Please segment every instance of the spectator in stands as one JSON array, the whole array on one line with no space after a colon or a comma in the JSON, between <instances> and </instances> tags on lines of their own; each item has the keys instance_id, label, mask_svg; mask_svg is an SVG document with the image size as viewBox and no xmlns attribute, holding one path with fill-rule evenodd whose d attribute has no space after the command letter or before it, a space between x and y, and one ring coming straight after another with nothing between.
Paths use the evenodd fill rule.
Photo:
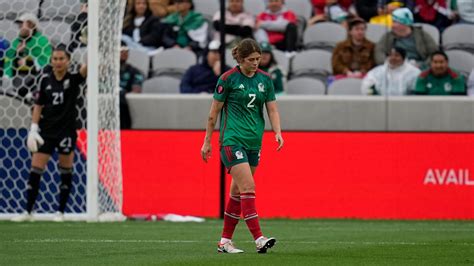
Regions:
<instances>
[{"instance_id":1,"label":"spectator in stands","mask_svg":"<svg viewBox=\"0 0 474 266\"><path fill-rule=\"evenodd\" d=\"M125 97L127 93L141 93L142 89L142 85L144 80L144 76L139 70L127 63L128 58L129 54L128 51L129 49L124 41L121 43L120 58L120 95L119 99L120 111L120 123L121 129L131 129L132 122L129 110L128 104Z\"/></svg>"},{"instance_id":2,"label":"spectator in stands","mask_svg":"<svg viewBox=\"0 0 474 266\"><path fill-rule=\"evenodd\" d=\"M447 4L447 0L416 0L415 13L414 11L415 17L415 21L430 24L436 27L441 31L442 31L452 23L450 18L452 13Z\"/></svg>"},{"instance_id":3,"label":"spectator in stands","mask_svg":"<svg viewBox=\"0 0 474 266\"><path fill-rule=\"evenodd\" d=\"M378 15L371 18L369 22L371 23L369 24L375 24L385 26L389 28L393 27L392 26L392 13L397 9L403 7L403 3L399 2L391 2L387 4L385 8L377 8L378 14ZM392 11L390 12L386 11L388 10Z\"/></svg>"},{"instance_id":4,"label":"spectator in stands","mask_svg":"<svg viewBox=\"0 0 474 266\"><path fill-rule=\"evenodd\" d=\"M173 40L167 37L168 26L161 23L159 17L153 16L149 6L148 0L134 0L130 6L129 6L123 22L122 36L122 40L127 43L129 48L139 50L145 51L151 54L155 54L157 49L163 46L166 48L173 44Z\"/></svg>"},{"instance_id":5,"label":"spectator in stands","mask_svg":"<svg viewBox=\"0 0 474 266\"><path fill-rule=\"evenodd\" d=\"M358 15L366 21L368 22L373 17L377 16L378 14L378 0L355 0L355 7Z\"/></svg>"},{"instance_id":6,"label":"spectator in stands","mask_svg":"<svg viewBox=\"0 0 474 266\"><path fill-rule=\"evenodd\" d=\"M411 10L414 10L415 6L415 1L417 0L378 0L378 2L377 6L379 15L386 14L392 14L394 10L398 8L399 7L405 7Z\"/></svg>"},{"instance_id":7,"label":"spectator in stands","mask_svg":"<svg viewBox=\"0 0 474 266\"><path fill-rule=\"evenodd\" d=\"M406 52L402 48L394 47L391 51L387 60L384 65L378 66L368 72L362 82L361 89L363 94L372 95L389 95L393 96L402 95L407 95L413 90L417 77L421 71L406 61Z\"/></svg>"},{"instance_id":8,"label":"spectator in stands","mask_svg":"<svg viewBox=\"0 0 474 266\"><path fill-rule=\"evenodd\" d=\"M294 12L290 10L284 5L283 0L267 0L267 9L257 16L256 29L255 36L258 42L268 42L273 45L278 49L288 52L288 56L294 55L296 49L297 37L297 29L296 25L297 21L297 17Z\"/></svg>"},{"instance_id":9,"label":"spectator in stands","mask_svg":"<svg viewBox=\"0 0 474 266\"><path fill-rule=\"evenodd\" d=\"M3 77L4 69L4 61L5 53L9 46L9 44L8 40L7 40L2 37L0 37L0 78Z\"/></svg>"},{"instance_id":10,"label":"spectator in stands","mask_svg":"<svg viewBox=\"0 0 474 266\"><path fill-rule=\"evenodd\" d=\"M174 46L191 50L195 52L199 55L206 46L208 25L201 13L194 12L193 0L174 0L177 11L171 14L164 19L164 22L171 25L174 33Z\"/></svg>"},{"instance_id":11,"label":"spectator in stands","mask_svg":"<svg viewBox=\"0 0 474 266\"><path fill-rule=\"evenodd\" d=\"M176 11L176 7L173 2L172 0L149 0L150 8L153 14L153 15L158 17L163 18L172 13Z\"/></svg>"},{"instance_id":12,"label":"spectator in stands","mask_svg":"<svg viewBox=\"0 0 474 266\"><path fill-rule=\"evenodd\" d=\"M282 94L284 91L284 85L286 82L286 72L279 66L274 57L271 44L265 42L260 44L262 53L259 68L264 71L270 74L274 86L274 90L276 94Z\"/></svg>"},{"instance_id":13,"label":"spectator in stands","mask_svg":"<svg viewBox=\"0 0 474 266\"><path fill-rule=\"evenodd\" d=\"M411 12L408 8L399 8L392 13L393 25L391 31L384 34L376 45L375 50L375 60L378 65L384 62L386 55L393 47L399 47L406 51L406 54L411 63L415 64L420 68L426 67L426 62L428 59L430 54L438 50L438 46L430 35L424 31L423 31L421 27L413 27L413 16Z\"/></svg>"},{"instance_id":14,"label":"spectator in stands","mask_svg":"<svg viewBox=\"0 0 474 266\"><path fill-rule=\"evenodd\" d=\"M473 69L470 74L468 78L467 87L467 92L469 96L474 96L474 69Z\"/></svg>"},{"instance_id":15,"label":"spectator in stands","mask_svg":"<svg viewBox=\"0 0 474 266\"><path fill-rule=\"evenodd\" d=\"M373 43L366 39L365 34L367 27L365 21L359 18L349 21L349 28L348 37L345 41L338 43L333 52L332 58L333 74L336 75L341 75L349 77L363 77L375 64L373 53L375 45Z\"/></svg>"},{"instance_id":16,"label":"spectator in stands","mask_svg":"<svg viewBox=\"0 0 474 266\"><path fill-rule=\"evenodd\" d=\"M220 47L220 41L214 40L209 43L207 55L203 61L203 62L190 67L184 74L180 84L180 93L211 93L215 90L215 85L221 73L221 65L219 49ZM226 66L226 70L229 70L230 68Z\"/></svg>"},{"instance_id":17,"label":"spectator in stands","mask_svg":"<svg viewBox=\"0 0 474 266\"><path fill-rule=\"evenodd\" d=\"M350 19L350 14L349 9L352 3L352 0L311 0L314 8L314 16L308 20L308 25L312 25L316 23L325 21L329 21L343 24L349 17Z\"/></svg>"},{"instance_id":18,"label":"spectator in stands","mask_svg":"<svg viewBox=\"0 0 474 266\"><path fill-rule=\"evenodd\" d=\"M459 22L462 23L474 24L474 4L473 0L452 0L451 5L451 9L455 12L455 16L459 17Z\"/></svg>"},{"instance_id":19,"label":"spectator in stands","mask_svg":"<svg viewBox=\"0 0 474 266\"><path fill-rule=\"evenodd\" d=\"M242 39L247 38L253 38L253 30L255 26L255 21L254 16L244 11L243 6L243 0L227 0L228 6L226 11L225 18L225 33L226 31L225 42L227 47L234 47L236 43ZM220 11L215 13L213 20L213 24L216 31L214 38L216 40L220 40ZM246 0L251 1L253 0Z\"/></svg>"},{"instance_id":20,"label":"spectator in stands","mask_svg":"<svg viewBox=\"0 0 474 266\"><path fill-rule=\"evenodd\" d=\"M448 57L443 51L436 51L431 56L430 68L420 74L416 82L416 85L413 93L419 95L466 95L466 90L464 77L452 69L448 65Z\"/></svg>"},{"instance_id":21,"label":"spectator in stands","mask_svg":"<svg viewBox=\"0 0 474 266\"><path fill-rule=\"evenodd\" d=\"M68 50L71 54L76 48L80 47L84 47L86 46L86 42L80 38L82 37L87 27L87 21L88 7L87 0L81 0L81 10L80 12L71 25L71 42L69 43Z\"/></svg>"},{"instance_id":22,"label":"spectator in stands","mask_svg":"<svg viewBox=\"0 0 474 266\"><path fill-rule=\"evenodd\" d=\"M18 93L22 98L35 89L35 80L42 69L49 64L52 52L52 48L48 39L38 29L39 22L37 17L33 14L29 13L24 13L15 21L20 25L19 36L15 39L14 39L9 49L6 51L4 73L8 78L13 78L12 82Z\"/></svg>"}]
</instances>

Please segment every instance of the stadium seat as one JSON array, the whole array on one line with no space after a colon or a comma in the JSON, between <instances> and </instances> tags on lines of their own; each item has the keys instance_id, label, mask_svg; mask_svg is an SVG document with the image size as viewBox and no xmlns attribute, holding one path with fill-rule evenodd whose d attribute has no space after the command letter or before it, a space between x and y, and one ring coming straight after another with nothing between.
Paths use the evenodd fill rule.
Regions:
<instances>
[{"instance_id":1,"label":"stadium seat","mask_svg":"<svg viewBox=\"0 0 474 266\"><path fill-rule=\"evenodd\" d=\"M64 20L70 22L72 22L75 18L80 12L81 2L77 0L44 0L41 5L42 16L41 19L51 20Z\"/></svg>"},{"instance_id":2,"label":"stadium seat","mask_svg":"<svg viewBox=\"0 0 474 266\"><path fill-rule=\"evenodd\" d=\"M306 21L311 17L313 9L311 4L309 0L286 0L285 3L286 7L291 10L297 15L303 17Z\"/></svg>"},{"instance_id":3,"label":"stadium seat","mask_svg":"<svg viewBox=\"0 0 474 266\"><path fill-rule=\"evenodd\" d=\"M336 80L330 84L327 91L328 95L363 95L361 89L362 80L361 79L353 78L346 78L342 79Z\"/></svg>"},{"instance_id":4,"label":"stadium seat","mask_svg":"<svg viewBox=\"0 0 474 266\"><path fill-rule=\"evenodd\" d=\"M291 78L306 76L308 76L322 80L324 82L328 75L332 74L331 58L332 54L330 52L323 50L307 50L298 53L294 56L291 65Z\"/></svg>"},{"instance_id":5,"label":"stadium seat","mask_svg":"<svg viewBox=\"0 0 474 266\"><path fill-rule=\"evenodd\" d=\"M444 50L455 50L453 49L463 50L474 53L474 25L466 24L456 24L447 28L446 28L442 34L442 43Z\"/></svg>"},{"instance_id":6,"label":"stadium seat","mask_svg":"<svg viewBox=\"0 0 474 266\"><path fill-rule=\"evenodd\" d=\"M415 26L421 26L423 30L431 36L435 42L435 43L439 45L440 43L440 33L438 29L434 26L430 24L424 23L416 23Z\"/></svg>"},{"instance_id":7,"label":"stadium seat","mask_svg":"<svg viewBox=\"0 0 474 266\"><path fill-rule=\"evenodd\" d=\"M197 12L201 13L208 21L212 21L212 19L215 13L220 10L220 5L219 0L200 0L192 2L194 3L194 10Z\"/></svg>"},{"instance_id":8,"label":"stadium seat","mask_svg":"<svg viewBox=\"0 0 474 266\"><path fill-rule=\"evenodd\" d=\"M253 0L247 0L245 1L244 2L244 11L256 16L265 10L265 4L263 0L262 1L258 0L259 1Z\"/></svg>"},{"instance_id":9,"label":"stadium seat","mask_svg":"<svg viewBox=\"0 0 474 266\"><path fill-rule=\"evenodd\" d=\"M232 54L232 50L230 49L226 49L225 60L226 65L227 65L232 67L237 65L237 62L233 59Z\"/></svg>"},{"instance_id":10,"label":"stadium seat","mask_svg":"<svg viewBox=\"0 0 474 266\"><path fill-rule=\"evenodd\" d=\"M290 95L324 95L326 90L325 85L323 82L317 79L306 77L302 77L298 78L295 78L288 81L287 86L287 94Z\"/></svg>"},{"instance_id":11,"label":"stadium seat","mask_svg":"<svg viewBox=\"0 0 474 266\"><path fill-rule=\"evenodd\" d=\"M146 80L143 84L143 93L154 93L171 94L175 94L180 93L179 87L180 83L180 79L170 76L158 76L160 77L156 77Z\"/></svg>"},{"instance_id":12,"label":"stadium seat","mask_svg":"<svg viewBox=\"0 0 474 266\"><path fill-rule=\"evenodd\" d=\"M288 74L290 69L290 58L287 57L283 51L275 49L274 48L272 52L273 54L275 59L279 66Z\"/></svg>"},{"instance_id":13,"label":"stadium seat","mask_svg":"<svg viewBox=\"0 0 474 266\"><path fill-rule=\"evenodd\" d=\"M371 41L375 43L377 43L385 33L389 32L391 30L387 27L379 24L375 24L367 23L366 38Z\"/></svg>"},{"instance_id":14,"label":"stadium seat","mask_svg":"<svg viewBox=\"0 0 474 266\"><path fill-rule=\"evenodd\" d=\"M338 42L339 43L347 38L347 32L345 28L338 24L330 22L321 22L313 25L307 28L304 32L303 40L303 44L306 49L323 49L328 51L332 51Z\"/></svg>"},{"instance_id":15,"label":"stadium seat","mask_svg":"<svg viewBox=\"0 0 474 266\"><path fill-rule=\"evenodd\" d=\"M450 67L458 71L466 78L468 77L470 73L474 68L474 54L461 50L449 50L445 52L448 56L449 60L449 67Z\"/></svg>"},{"instance_id":16,"label":"stadium seat","mask_svg":"<svg viewBox=\"0 0 474 266\"><path fill-rule=\"evenodd\" d=\"M153 72L153 76L167 75L170 76L170 75L180 79L186 70L192 65L196 64L197 60L196 55L191 51L186 49L172 48L170 49L166 49L163 51L152 57Z\"/></svg>"},{"instance_id":17,"label":"stadium seat","mask_svg":"<svg viewBox=\"0 0 474 266\"><path fill-rule=\"evenodd\" d=\"M39 1L37 0L0 0L0 19L7 19L14 20L23 13L28 12L37 15L39 8Z\"/></svg>"},{"instance_id":18,"label":"stadium seat","mask_svg":"<svg viewBox=\"0 0 474 266\"><path fill-rule=\"evenodd\" d=\"M19 27L11 20L0 20L0 35L11 43L14 39L18 37L19 31Z\"/></svg>"},{"instance_id":19,"label":"stadium seat","mask_svg":"<svg viewBox=\"0 0 474 266\"><path fill-rule=\"evenodd\" d=\"M130 49L129 52L129 56L127 62L131 65L135 67L139 70L141 71L145 78L147 78L149 74L150 66L150 58L148 54L146 52L138 50Z\"/></svg>"},{"instance_id":20,"label":"stadium seat","mask_svg":"<svg viewBox=\"0 0 474 266\"><path fill-rule=\"evenodd\" d=\"M64 22L58 21L54 21L50 20L52 21L40 21L40 31L49 39L50 43L54 46L60 43L67 44L69 44L71 36L71 33L70 24Z\"/></svg>"}]
</instances>

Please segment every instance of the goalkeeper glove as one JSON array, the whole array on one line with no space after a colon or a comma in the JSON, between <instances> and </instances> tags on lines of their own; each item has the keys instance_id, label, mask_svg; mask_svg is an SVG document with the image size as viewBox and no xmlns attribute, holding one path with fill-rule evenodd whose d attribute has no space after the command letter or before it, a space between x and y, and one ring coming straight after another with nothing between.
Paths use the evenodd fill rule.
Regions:
<instances>
[{"instance_id":1,"label":"goalkeeper glove","mask_svg":"<svg viewBox=\"0 0 474 266\"><path fill-rule=\"evenodd\" d=\"M31 126L30 131L28 135L27 142L28 149L32 152L37 152L39 147L40 146L44 144L44 140L43 139L40 135L39 132L39 128L38 124L34 123L32 123Z\"/></svg>"}]
</instances>

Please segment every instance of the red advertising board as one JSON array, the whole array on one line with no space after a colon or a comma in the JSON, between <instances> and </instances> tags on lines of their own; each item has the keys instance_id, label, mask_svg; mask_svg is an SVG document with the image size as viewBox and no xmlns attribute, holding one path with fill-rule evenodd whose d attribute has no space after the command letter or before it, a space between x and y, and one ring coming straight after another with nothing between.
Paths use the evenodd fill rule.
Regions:
<instances>
[{"instance_id":1,"label":"red advertising board","mask_svg":"<svg viewBox=\"0 0 474 266\"><path fill-rule=\"evenodd\" d=\"M474 219L474 133L383 133L284 132L285 146L281 152L275 152L276 145L272 132L266 132L264 139L260 165L255 176L258 212L261 217L318 218L408 219ZM219 157L216 132L213 141L214 152L210 162L205 165L200 158L200 149L204 135L202 131L123 131L122 136L124 187L124 214L135 214L173 213L213 217L219 217Z\"/></svg>"}]
</instances>

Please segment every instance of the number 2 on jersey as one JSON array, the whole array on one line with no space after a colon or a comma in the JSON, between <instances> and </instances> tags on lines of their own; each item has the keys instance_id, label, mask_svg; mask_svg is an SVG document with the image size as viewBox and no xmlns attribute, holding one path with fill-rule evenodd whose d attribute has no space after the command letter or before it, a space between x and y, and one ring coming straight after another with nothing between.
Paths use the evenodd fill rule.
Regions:
<instances>
[{"instance_id":1,"label":"number 2 on jersey","mask_svg":"<svg viewBox=\"0 0 474 266\"><path fill-rule=\"evenodd\" d=\"M64 97L63 92L54 92L52 93L53 99L53 105L58 105L63 103L64 99Z\"/></svg>"},{"instance_id":2,"label":"number 2 on jersey","mask_svg":"<svg viewBox=\"0 0 474 266\"><path fill-rule=\"evenodd\" d=\"M248 102L247 107L251 108L255 107L254 102L256 98L256 94L249 94L248 96L250 97L250 101Z\"/></svg>"}]
</instances>

